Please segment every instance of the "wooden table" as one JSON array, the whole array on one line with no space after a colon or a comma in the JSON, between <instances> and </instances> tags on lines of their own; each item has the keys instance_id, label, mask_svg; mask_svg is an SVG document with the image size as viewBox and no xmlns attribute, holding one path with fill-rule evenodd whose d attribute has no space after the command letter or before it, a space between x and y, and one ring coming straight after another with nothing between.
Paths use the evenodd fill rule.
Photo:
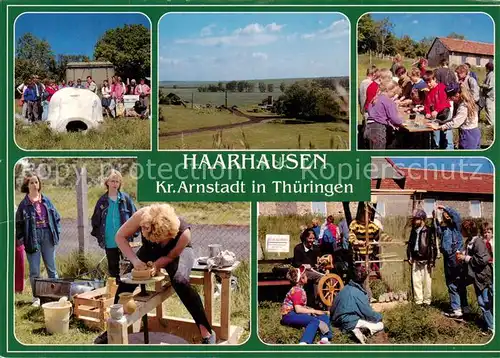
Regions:
<instances>
[{"instance_id":1,"label":"wooden table","mask_svg":"<svg viewBox=\"0 0 500 358\"><path fill-rule=\"evenodd\" d=\"M399 112L403 119L403 125L401 128L406 132L412 134L422 134L426 137L423 142L422 149L431 149L433 145L433 137L434 129L426 125L429 123L432 123L432 120L426 119L424 115L420 114L416 114L416 119L410 119L410 114L404 112L404 108L399 108ZM416 124L420 122L424 124ZM412 138L416 138L413 135Z\"/></svg>"},{"instance_id":2,"label":"wooden table","mask_svg":"<svg viewBox=\"0 0 500 358\"><path fill-rule=\"evenodd\" d=\"M128 332L130 326L133 332L138 332L140 328L140 323L151 311L156 310L156 316L150 318L149 324L143 324L147 330L161 331L185 336L185 340L192 341L195 336L199 336L199 329L193 320L164 316L162 303L175 292L167 277L162 281L156 282L154 291L148 291L147 296L139 295L140 290L135 291L134 299L138 305L135 312L129 315L125 315L121 320L115 320L111 318L108 321L108 336L109 344L129 344ZM196 263L192 269L193 273L190 277L190 283L196 285L203 285L204 297L204 308L209 322L216 333L218 340L226 341L235 343L241 332L241 328L231 326L230 322L231 302L231 289L230 284L232 272L239 266L240 262L236 262L230 267L218 269L214 268L209 272L207 266ZM213 304L213 291L215 274L222 279L220 324L213 324L214 309ZM203 276L195 275L202 272Z\"/></svg>"}]
</instances>

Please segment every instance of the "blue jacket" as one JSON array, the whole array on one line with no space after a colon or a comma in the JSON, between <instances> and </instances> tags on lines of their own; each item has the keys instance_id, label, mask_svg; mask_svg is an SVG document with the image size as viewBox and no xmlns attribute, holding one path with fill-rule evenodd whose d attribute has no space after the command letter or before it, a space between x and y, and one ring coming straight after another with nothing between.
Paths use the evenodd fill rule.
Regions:
<instances>
[{"instance_id":1,"label":"blue jacket","mask_svg":"<svg viewBox=\"0 0 500 358\"><path fill-rule=\"evenodd\" d=\"M349 229L347 223L347 222L344 218L338 225L340 233L342 237L342 249L347 250L349 247Z\"/></svg>"},{"instance_id":2,"label":"blue jacket","mask_svg":"<svg viewBox=\"0 0 500 358\"><path fill-rule=\"evenodd\" d=\"M361 285L351 280L336 296L331 311L331 316L332 324L339 327L344 332L348 332L353 330L360 319L361 319L371 322L380 322L382 319L382 315L373 310L370 305L367 293Z\"/></svg>"},{"instance_id":3,"label":"blue jacket","mask_svg":"<svg viewBox=\"0 0 500 358\"><path fill-rule=\"evenodd\" d=\"M456 257L455 255L457 251L463 251L463 239L461 233L461 217L455 210L450 207L445 207L444 209L450 216L453 222L448 226L441 226L436 222L436 232L440 239L440 249L443 254L445 260L448 267L457 267Z\"/></svg>"},{"instance_id":4,"label":"blue jacket","mask_svg":"<svg viewBox=\"0 0 500 358\"><path fill-rule=\"evenodd\" d=\"M106 223L107 211L109 204L108 197L108 193L106 193L100 197L95 206L91 220L92 228L91 235L97 238L98 243L101 248L105 249L105 241ZM124 192L118 192L119 201L118 205L120 213L120 224L122 225L136 212L136 208L130 196ZM138 237L139 231L129 238L129 241L133 241L134 237Z\"/></svg>"},{"instance_id":5,"label":"blue jacket","mask_svg":"<svg viewBox=\"0 0 500 358\"><path fill-rule=\"evenodd\" d=\"M27 87L24 92L24 101L29 101L33 102L37 100L36 91L34 87Z\"/></svg>"},{"instance_id":6,"label":"blue jacket","mask_svg":"<svg viewBox=\"0 0 500 358\"><path fill-rule=\"evenodd\" d=\"M16 240L20 240L24 244L26 253L35 253L40 249L37 238L36 229L36 212L34 207L27 194L19 205L16 212ZM54 246L59 243L61 230L60 221L60 216L56 209L48 197L41 195L42 205L45 206L47 212L49 228Z\"/></svg>"}]
</instances>

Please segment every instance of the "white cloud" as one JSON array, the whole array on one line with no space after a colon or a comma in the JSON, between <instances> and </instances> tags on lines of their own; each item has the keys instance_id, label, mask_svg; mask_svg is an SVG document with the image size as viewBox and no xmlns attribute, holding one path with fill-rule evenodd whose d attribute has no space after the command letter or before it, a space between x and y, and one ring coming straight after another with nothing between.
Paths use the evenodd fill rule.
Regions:
<instances>
[{"instance_id":1,"label":"white cloud","mask_svg":"<svg viewBox=\"0 0 500 358\"><path fill-rule=\"evenodd\" d=\"M163 57L161 55L159 60L161 64L168 65L174 65L174 66L179 64L183 61L181 59L171 58Z\"/></svg>"},{"instance_id":2,"label":"white cloud","mask_svg":"<svg viewBox=\"0 0 500 358\"><path fill-rule=\"evenodd\" d=\"M213 31L213 30L216 26L216 24L211 24L202 28L200 32L200 36L204 37L212 35Z\"/></svg>"},{"instance_id":3,"label":"white cloud","mask_svg":"<svg viewBox=\"0 0 500 358\"><path fill-rule=\"evenodd\" d=\"M281 25L274 23L264 25L257 23L253 23L241 28L236 29L229 35L225 35L213 36L213 29L216 25L209 25L201 30L200 37L179 39L174 42L178 44L193 44L205 46L216 46L225 45L246 47L264 45L277 41L280 38L278 34L285 25Z\"/></svg>"},{"instance_id":4,"label":"white cloud","mask_svg":"<svg viewBox=\"0 0 500 358\"><path fill-rule=\"evenodd\" d=\"M252 52L252 57L255 58L259 59L266 60L268 59L268 55L266 53L258 52L254 52L253 54Z\"/></svg>"},{"instance_id":5,"label":"white cloud","mask_svg":"<svg viewBox=\"0 0 500 358\"><path fill-rule=\"evenodd\" d=\"M413 20L412 22L413 24L417 24L420 22L417 20Z\"/></svg>"},{"instance_id":6,"label":"white cloud","mask_svg":"<svg viewBox=\"0 0 500 358\"><path fill-rule=\"evenodd\" d=\"M349 22L345 19L332 22L330 25L315 32L311 33L302 34L300 38L307 39L315 39L313 38L327 39L336 38L348 35L349 31Z\"/></svg>"}]
</instances>

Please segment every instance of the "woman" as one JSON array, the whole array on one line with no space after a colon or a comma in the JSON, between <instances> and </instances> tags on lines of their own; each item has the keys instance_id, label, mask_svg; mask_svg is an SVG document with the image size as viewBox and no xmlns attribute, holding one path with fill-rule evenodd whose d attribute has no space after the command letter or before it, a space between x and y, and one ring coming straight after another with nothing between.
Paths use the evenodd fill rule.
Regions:
<instances>
[{"instance_id":1,"label":"woman","mask_svg":"<svg viewBox=\"0 0 500 358\"><path fill-rule=\"evenodd\" d=\"M328 311L322 311L307 307L307 294L303 287L308 281L305 266L297 268L291 267L287 274L287 278L293 286L286 295L281 308L281 324L297 328L305 327L305 330L300 340L300 344L312 344L317 333L319 331L321 336L319 344L330 344L330 340L333 336L330 326Z\"/></svg>"},{"instance_id":2,"label":"woman","mask_svg":"<svg viewBox=\"0 0 500 358\"><path fill-rule=\"evenodd\" d=\"M434 130L440 130L445 131L454 128L459 128L459 149L480 149L481 136L481 132L478 126L478 112L476 104L470 91L463 85L459 87L457 84L452 84L445 89L449 100L453 102L454 108L451 121L441 125L433 123L431 125Z\"/></svg>"},{"instance_id":3,"label":"woman","mask_svg":"<svg viewBox=\"0 0 500 358\"><path fill-rule=\"evenodd\" d=\"M118 284L120 271L119 267L120 257L120 252L115 241L116 234L121 226L136 212L136 208L130 196L121 191L123 180L121 173L113 169L105 180L105 185L107 189L106 193L100 197L95 206L94 212L91 219L92 227L91 235L97 238L99 246L105 250L108 263L108 267L109 275L116 278ZM129 237L129 241L133 241L134 237L138 236L138 231Z\"/></svg>"},{"instance_id":4,"label":"woman","mask_svg":"<svg viewBox=\"0 0 500 358\"><path fill-rule=\"evenodd\" d=\"M491 291L493 280L493 274L492 267L489 261L491 258L484 242L479 235L479 231L476 223L472 220L465 220L461 226L461 230L462 236L467 238L465 245L465 250L457 252L457 261L464 267L467 277L467 283L472 281L477 298L478 305L482 312L486 330L493 333L494 320L492 311L493 307L493 299Z\"/></svg>"},{"instance_id":5,"label":"woman","mask_svg":"<svg viewBox=\"0 0 500 358\"><path fill-rule=\"evenodd\" d=\"M124 91L124 85L119 77L118 78L114 76L112 77L111 92L111 96L113 99L114 104L114 108L117 109L115 113L117 117L119 117L123 115L123 97L125 92Z\"/></svg>"},{"instance_id":6,"label":"woman","mask_svg":"<svg viewBox=\"0 0 500 358\"><path fill-rule=\"evenodd\" d=\"M182 219L177 216L173 207L167 204L154 204L140 209L118 230L115 240L118 247L125 257L129 259L135 269L139 270L147 268L146 262L152 261L157 271L163 268L168 272L173 288L192 316L200 331L203 344L216 344L216 335L207 319L200 296L189 283L191 270L194 263L195 255L192 247L190 226ZM143 244L136 255L129 244L128 238L134 235L140 229L143 237ZM125 292L133 292L138 285L120 283L115 298L115 303L119 302L119 294ZM107 343L107 335L103 334L96 343Z\"/></svg>"},{"instance_id":7,"label":"woman","mask_svg":"<svg viewBox=\"0 0 500 358\"><path fill-rule=\"evenodd\" d=\"M110 115L113 118L115 118L114 105L111 109L111 100L112 102L111 93L111 88L110 88L108 80L104 80L101 88L102 100L102 107L104 108L106 115Z\"/></svg>"},{"instance_id":8,"label":"woman","mask_svg":"<svg viewBox=\"0 0 500 358\"><path fill-rule=\"evenodd\" d=\"M16 214L16 238L18 246L24 245L29 265L30 279L33 295L33 306L37 307L41 305L39 298L34 297L35 291L35 279L40 277L40 258L43 259L49 278L58 278L55 259L55 250L60 238L60 216L50 199L41 193L42 186L38 175L27 175L24 180L20 191L27 194L19 205Z\"/></svg>"}]
</instances>

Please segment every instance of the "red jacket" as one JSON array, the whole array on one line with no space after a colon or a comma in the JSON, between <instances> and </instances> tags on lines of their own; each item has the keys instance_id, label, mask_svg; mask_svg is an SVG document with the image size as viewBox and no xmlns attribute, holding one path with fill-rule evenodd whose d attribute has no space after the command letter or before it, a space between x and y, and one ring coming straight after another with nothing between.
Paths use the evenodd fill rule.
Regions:
<instances>
[{"instance_id":1,"label":"red jacket","mask_svg":"<svg viewBox=\"0 0 500 358\"><path fill-rule=\"evenodd\" d=\"M450 108L451 106L448 99L445 91L446 87L443 83L438 83L438 85L430 90L427 95L424 102L424 110L425 114L431 114L432 111L435 111L439 113L446 108Z\"/></svg>"},{"instance_id":2,"label":"red jacket","mask_svg":"<svg viewBox=\"0 0 500 358\"><path fill-rule=\"evenodd\" d=\"M364 107L364 108L367 112L369 105L375 97L379 89L379 84L375 81L374 81L367 87L366 94L366 99Z\"/></svg>"},{"instance_id":3,"label":"red jacket","mask_svg":"<svg viewBox=\"0 0 500 358\"><path fill-rule=\"evenodd\" d=\"M47 85L46 90L48 93L49 94L47 98L47 101L50 102L51 98L53 95L57 90L49 86L48 87Z\"/></svg>"}]
</instances>

